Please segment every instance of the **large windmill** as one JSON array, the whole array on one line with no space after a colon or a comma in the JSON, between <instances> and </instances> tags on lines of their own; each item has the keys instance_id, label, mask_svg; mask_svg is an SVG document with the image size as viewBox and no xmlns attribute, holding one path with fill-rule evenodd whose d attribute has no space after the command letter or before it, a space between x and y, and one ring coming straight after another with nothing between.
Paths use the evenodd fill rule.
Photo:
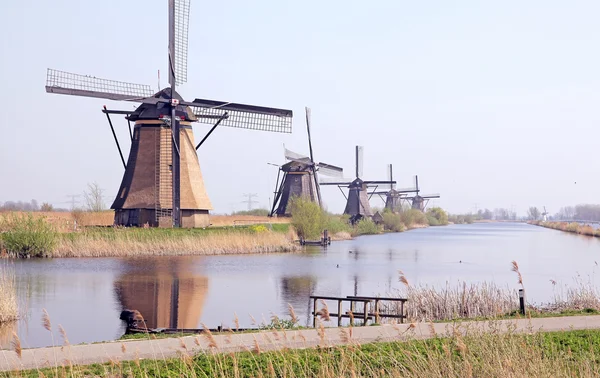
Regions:
<instances>
[{"instance_id":1,"label":"large windmill","mask_svg":"<svg viewBox=\"0 0 600 378\"><path fill-rule=\"evenodd\" d=\"M344 195L347 201L344 213L350 216L350 222L354 224L364 217L372 217L373 215L369 202L370 197L366 189L374 186L376 191L379 185L392 185L396 182L391 180L381 181L369 181L363 180L363 146L356 146L355 153L355 168L356 178L352 180L334 181L320 181L320 185L334 185L338 186ZM347 197L341 187L347 187L349 190Z\"/></svg>"},{"instance_id":2,"label":"large windmill","mask_svg":"<svg viewBox=\"0 0 600 378\"><path fill-rule=\"evenodd\" d=\"M288 162L280 167L277 178L275 195L270 215L285 216L291 215L288 204L293 197L302 197L311 201L316 202L322 207L322 202L320 190L318 183L318 174L333 177L343 177L343 169L332 165L320 162L316 163L314 159L311 139L310 126L311 113L308 107L306 109L306 121L308 137L309 151L310 156L308 157L284 148L285 158Z\"/></svg>"},{"instance_id":3,"label":"large windmill","mask_svg":"<svg viewBox=\"0 0 600 378\"><path fill-rule=\"evenodd\" d=\"M168 56L169 87L154 94L150 86L102 79L50 69L47 73L46 92L142 103L135 111L109 110L104 108L124 166L125 171L119 191L111 208L115 210L115 224L136 226L147 224L154 226L165 224L177 227L198 227L208 225L208 212L212 207L204 186L196 151L218 125L247 129L291 133L292 111L219 101L199 99L186 103L175 88L187 81L188 29L190 0L168 0L169 37ZM124 114L129 122L134 122L134 131L130 129L131 147L127 164L124 159L109 114ZM199 144L195 146L191 122L209 123L214 125Z\"/></svg>"},{"instance_id":4,"label":"large windmill","mask_svg":"<svg viewBox=\"0 0 600 378\"><path fill-rule=\"evenodd\" d=\"M416 209L424 212L427 205L430 200L436 198L440 198L439 194L420 195L419 183L417 174L414 178L414 188L415 195L411 197L404 197L401 199L408 201L413 209Z\"/></svg>"},{"instance_id":5,"label":"large windmill","mask_svg":"<svg viewBox=\"0 0 600 378\"><path fill-rule=\"evenodd\" d=\"M392 164L388 164L387 168L389 187L387 190L369 192L369 196L378 195L385 203L385 208L394 213L402 211L402 200L406 198L408 193L416 192L418 190L414 188L396 189L393 178L393 169Z\"/></svg>"}]
</instances>

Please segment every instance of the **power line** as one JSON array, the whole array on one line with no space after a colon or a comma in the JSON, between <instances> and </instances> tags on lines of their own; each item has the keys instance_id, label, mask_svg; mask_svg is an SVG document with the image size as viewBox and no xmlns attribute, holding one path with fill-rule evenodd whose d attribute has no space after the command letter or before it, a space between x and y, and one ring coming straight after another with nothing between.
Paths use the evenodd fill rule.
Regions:
<instances>
[{"instance_id":1,"label":"power line","mask_svg":"<svg viewBox=\"0 0 600 378\"><path fill-rule=\"evenodd\" d=\"M78 204L79 204L80 201L75 198L82 196L79 194L71 194L66 196L71 198L70 204L71 202L71 208L72 210L75 209L75 205Z\"/></svg>"},{"instance_id":2,"label":"power line","mask_svg":"<svg viewBox=\"0 0 600 378\"><path fill-rule=\"evenodd\" d=\"M250 193L252 194L243 194L244 197L248 197L247 198L244 202L243 200L242 203L247 203L249 212L251 209L252 211L252 204L257 203L259 202L252 199L259 196L258 195L254 193Z\"/></svg>"}]
</instances>

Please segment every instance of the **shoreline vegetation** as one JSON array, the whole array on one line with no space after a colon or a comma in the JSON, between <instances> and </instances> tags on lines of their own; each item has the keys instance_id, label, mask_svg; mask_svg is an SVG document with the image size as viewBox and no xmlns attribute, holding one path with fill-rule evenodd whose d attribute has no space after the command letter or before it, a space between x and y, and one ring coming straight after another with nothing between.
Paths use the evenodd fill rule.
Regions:
<instances>
[{"instance_id":1,"label":"shoreline vegetation","mask_svg":"<svg viewBox=\"0 0 600 378\"><path fill-rule=\"evenodd\" d=\"M583 224L576 222L569 222L535 221L531 221L527 223L534 225L542 227L581 235L595 237L600 237L600 228L596 229L589 225Z\"/></svg>"},{"instance_id":2,"label":"shoreline vegetation","mask_svg":"<svg viewBox=\"0 0 600 378\"><path fill-rule=\"evenodd\" d=\"M0 212L0 257L30 258L35 257L110 257L244 254L291 252L302 250L296 242L300 236L307 240L320 240L324 229L328 229L332 241L348 240L358 236L403 231L419 228L449 224L447 213L440 208L430 208L426 213L408 208L399 213L384 212L377 222L365 217L353 226L347 216L332 214L322 210L316 203L297 197L291 202L292 216L288 218L269 218L259 211L245 212L229 216L219 215L211 216L211 226L204 229L140 228L113 227L112 223L114 215L112 211L89 212L78 210L70 212Z\"/></svg>"}]
</instances>

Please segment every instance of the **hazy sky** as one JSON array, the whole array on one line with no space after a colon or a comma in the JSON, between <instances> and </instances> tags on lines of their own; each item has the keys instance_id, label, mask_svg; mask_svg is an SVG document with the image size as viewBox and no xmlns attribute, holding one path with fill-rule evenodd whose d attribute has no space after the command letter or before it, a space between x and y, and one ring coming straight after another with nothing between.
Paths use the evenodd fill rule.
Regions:
<instances>
[{"instance_id":1,"label":"hazy sky","mask_svg":"<svg viewBox=\"0 0 600 378\"><path fill-rule=\"evenodd\" d=\"M418 1L191 1L188 83L179 91L186 99L203 98L293 109L295 115L292 135L227 128L217 129L198 153L208 193L217 213L245 208L242 193L258 193L260 204L266 206L275 186L277 169L266 163L283 163L283 144L299 152L308 152L303 106L312 107L315 159L344 167L349 176L353 169L354 145L363 145L365 179L385 179L386 164L392 163L400 187L409 186L413 175L418 173L423 192L439 192L443 197L436 203L453 212L471 211L475 207L513 207L523 215L529 205L546 206L552 214L565 204L596 203L600 179L595 166L600 135L600 52L599 2L595 1ZM121 182L123 169L101 106L129 109L133 104L47 94L44 88L47 67L116 80L151 84L156 89L159 68L166 87L167 37L167 0L40 1L0 1L1 92L0 201L36 199L67 207L67 194L82 193L88 182L96 181L105 189L109 206ZM330 210L342 212L345 200L337 188L323 188L324 200ZM117 118L114 123L127 153L129 148L127 121ZM194 126L197 140L209 130L209 125Z\"/></svg>"}]
</instances>

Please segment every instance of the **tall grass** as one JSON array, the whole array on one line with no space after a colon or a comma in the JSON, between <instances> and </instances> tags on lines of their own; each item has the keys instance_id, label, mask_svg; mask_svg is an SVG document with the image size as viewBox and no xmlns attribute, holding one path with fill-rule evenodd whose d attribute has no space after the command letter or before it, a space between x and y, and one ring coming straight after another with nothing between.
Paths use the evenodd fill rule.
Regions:
<instances>
[{"instance_id":1,"label":"tall grass","mask_svg":"<svg viewBox=\"0 0 600 378\"><path fill-rule=\"evenodd\" d=\"M0 324L11 321L16 320L18 316L17 294L14 270L5 264L0 264Z\"/></svg>"},{"instance_id":2,"label":"tall grass","mask_svg":"<svg viewBox=\"0 0 600 378\"><path fill-rule=\"evenodd\" d=\"M438 287L427 285L410 285L405 277L401 276L401 281L405 283L406 288L396 291L393 295L409 299L405 307L407 316L410 321L441 321L462 318L491 318L501 316L519 309L519 305L517 293L513 288L499 286L493 283L471 283L461 282L456 285L447 284L442 287ZM394 305L393 310L399 311L399 306Z\"/></svg>"},{"instance_id":3,"label":"tall grass","mask_svg":"<svg viewBox=\"0 0 600 378\"><path fill-rule=\"evenodd\" d=\"M204 255L284 252L295 251L300 247L295 246L289 236L282 232L271 231L263 226L249 229L233 229L204 232L199 230L131 229L110 228L105 230L86 230L76 233L62 234L53 255L55 257L110 257L133 256L172 255Z\"/></svg>"}]
</instances>

